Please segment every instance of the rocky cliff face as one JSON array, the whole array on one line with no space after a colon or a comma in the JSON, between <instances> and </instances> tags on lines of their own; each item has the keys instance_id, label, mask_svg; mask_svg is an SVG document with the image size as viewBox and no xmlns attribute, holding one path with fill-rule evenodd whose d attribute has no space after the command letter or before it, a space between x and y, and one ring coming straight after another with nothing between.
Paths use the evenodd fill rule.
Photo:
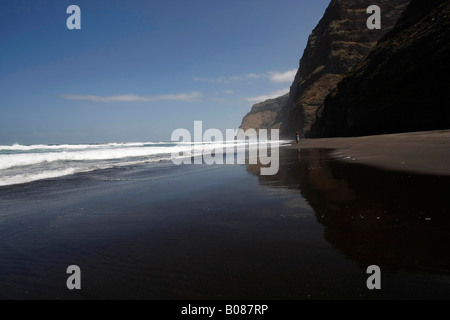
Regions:
<instances>
[{"instance_id":1,"label":"rocky cliff face","mask_svg":"<svg viewBox=\"0 0 450 320\"><path fill-rule=\"evenodd\" d=\"M290 94L285 95L274 99L270 99L264 102L259 103L254 105L249 113L244 117L240 129L246 130L251 128L256 129L279 129L281 125L281 122L276 122L276 117L280 112L282 108L286 105L289 95Z\"/></svg>"},{"instance_id":2,"label":"rocky cliff face","mask_svg":"<svg viewBox=\"0 0 450 320\"><path fill-rule=\"evenodd\" d=\"M384 36L367 58L355 67L352 71L333 91L326 99L319 111L317 121L306 136L313 137L351 136L450 128L450 82L449 78L450 66L450 0L412 0L393 30Z\"/></svg>"},{"instance_id":3,"label":"rocky cliff face","mask_svg":"<svg viewBox=\"0 0 450 320\"><path fill-rule=\"evenodd\" d=\"M292 132L298 131L303 135L308 132L316 120L317 109L323 104L325 98L343 78L348 71L367 56L382 36L392 29L401 14L408 4L410 0L332 0L323 17L310 36L305 50L300 62L300 66L290 90L290 98L287 104L282 110L275 121L281 124L281 135L286 137L292 136ZM368 30L366 23L368 18L367 9L370 5L379 5L382 13L381 30Z\"/></svg>"}]
</instances>

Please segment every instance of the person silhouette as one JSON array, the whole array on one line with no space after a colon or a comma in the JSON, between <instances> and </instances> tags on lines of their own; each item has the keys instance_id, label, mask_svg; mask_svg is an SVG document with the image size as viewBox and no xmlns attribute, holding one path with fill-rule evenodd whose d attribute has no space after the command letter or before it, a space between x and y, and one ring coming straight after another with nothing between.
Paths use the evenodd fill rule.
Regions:
<instances>
[{"instance_id":1,"label":"person silhouette","mask_svg":"<svg viewBox=\"0 0 450 320\"><path fill-rule=\"evenodd\" d=\"M299 133L297 130L296 135L296 142L298 145L300 138Z\"/></svg>"}]
</instances>

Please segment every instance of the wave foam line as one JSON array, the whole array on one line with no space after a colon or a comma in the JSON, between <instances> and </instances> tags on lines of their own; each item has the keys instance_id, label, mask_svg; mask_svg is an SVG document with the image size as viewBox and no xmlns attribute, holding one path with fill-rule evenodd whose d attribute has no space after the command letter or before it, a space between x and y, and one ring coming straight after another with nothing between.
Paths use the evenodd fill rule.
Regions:
<instances>
[{"instance_id":1,"label":"wave foam line","mask_svg":"<svg viewBox=\"0 0 450 320\"><path fill-rule=\"evenodd\" d=\"M165 161L171 160L171 158L167 157L165 158L152 159L150 160L132 161L120 163L112 164L100 165L93 167L84 167L76 168L72 167L63 169L55 170L48 170L37 173L33 173L21 174L10 176L2 176L0 180L0 186L7 186L28 183L41 180L58 178L72 175L80 173L84 173L96 171L109 169L117 167L131 166L138 165L146 163Z\"/></svg>"},{"instance_id":2,"label":"wave foam line","mask_svg":"<svg viewBox=\"0 0 450 320\"><path fill-rule=\"evenodd\" d=\"M214 149L221 148L226 148L231 146L236 147L241 147L246 145L246 141L238 141L232 144L226 142L218 141L200 145L180 144L171 146L135 147L99 149L73 150L57 152L33 153L26 153L6 154L0 155L0 170L3 170L15 167L28 166L44 163L48 163L62 161L89 161L112 160L116 160L128 158L143 157L147 157L184 152L186 154L193 151L197 154L203 150L203 152ZM258 143L250 143L247 145L251 148L257 147Z\"/></svg>"},{"instance_id":3,"label":"wave foam line","mask_svg":"<svg viewBox=\"0 0 450 320\"><path fill-rule=\"evenodd\" d=\"M168 142L133 142L131 143L119 143L97 144L75 144L49 145L45 145L41 144L37 145L25 145L15 144L10 146L6 145L0 145L0 151L21 151L44 150L72 150L93 149L97 149L117 147L118 148L136 147L150 145L166 144Z\"/></svg>"},{"instance_id":4,"label":"wave foam line","mask_svg":"<svg viewBox=\"0 0 450 320\"><path fill-rule=\"evenodd\" d=\"M64 170L45 171L40 173L32 174L22 174L4 178L3 176L0 182L0 186L5 186L28 183L39 180L49 179L54 178L71 175L77 172L74 168L69 168Z\"/></svg>"}]
</instances>

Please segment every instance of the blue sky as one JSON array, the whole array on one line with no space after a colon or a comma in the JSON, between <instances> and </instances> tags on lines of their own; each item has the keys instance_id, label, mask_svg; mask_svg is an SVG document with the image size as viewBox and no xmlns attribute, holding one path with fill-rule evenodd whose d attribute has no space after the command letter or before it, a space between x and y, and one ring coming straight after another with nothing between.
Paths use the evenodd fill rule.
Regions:
<instances>
[{"instance_id":1,"label":"blue sky","mask_svg":"<svg viewBox=\"0 0 450 320\"><path fill-rule=\"evenodd\" d=\"M324 13L330 0L167 0L163 1L43 0L1 0L0 5L0 144L87 143L170 140L171 132L179 127L193 130L193 120L202 120L204 128L237 128L253 103L284 93L290 86L309 35ZM81 8L81 30L70 30L66 28L67 7L74 4Z\"/></svg>"}]
</instances>

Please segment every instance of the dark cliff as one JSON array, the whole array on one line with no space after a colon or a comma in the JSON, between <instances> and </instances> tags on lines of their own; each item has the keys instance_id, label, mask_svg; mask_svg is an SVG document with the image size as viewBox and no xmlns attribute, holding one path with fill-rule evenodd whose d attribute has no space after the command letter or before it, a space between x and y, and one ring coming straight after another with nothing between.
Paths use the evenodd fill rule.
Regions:
<instances>
[{"instance_id":1,"label":"dark cliff","mask_svg":"<svg viewBox=\"0 0 450 320\"><path fill-rule=\"evenodd\" d=\"M394 29L384 36L368 56L353 69L350 73L329 95L317 113L318 118L307 137L354 136L450 128L450 83L449 79L450 65L450 0L413 0L398 21Z\"/></svg>"},{"instance_id":2,"label":"dark cliff","mask_svg":"<svg viewBox=\"0 0 450 320\"><path fill-rule=\"evenodd\" d=\"M279 129L281 124L280 122L276 122L276 116L280 113L282 108L286 105L289 95L289 93L280 97L274 99L270 99L266 101L253 105L251 110L243 119L240 128L246 130L251 128L258 129Z\"/></svg>"},{"instance_id":3,"label":"dark cliff","mask_svg":"<svg viewBox=\"0 0 450 320\"><path fill-rule=\"evenodd\" d=\"M324 15L310 36L302 57L300 61L300 66L290 90L290 97L286 105L277 116L276 123L281 123L281 135L285 137L292 136L292 132L300 131L302 135L308 132L316 120L317 109L323 104L325 98L336 86L350 69L363 60L374 47L380 38L392 29L401 14L408 4L410 0L332 0ZM370 5L378 5L381 9L381 30L368 30L366 23L368 18L367 9Z\"/></svg>"}]
</instances>

